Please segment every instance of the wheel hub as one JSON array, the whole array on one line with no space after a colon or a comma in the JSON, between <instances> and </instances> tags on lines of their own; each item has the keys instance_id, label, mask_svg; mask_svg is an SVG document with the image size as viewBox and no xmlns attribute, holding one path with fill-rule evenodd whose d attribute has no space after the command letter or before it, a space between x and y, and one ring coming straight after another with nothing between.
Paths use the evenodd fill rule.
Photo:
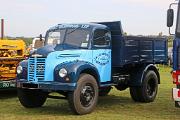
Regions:
<instances>
[{"instance_id":1,"label":"wheel hub","mask_svg":"<svg viewBox=\"0 0 180 120\"><path fill-rule=\"evenodd\" d=\"M90 85L85 85L82 89L80 94L80 98L81 104L85 107L86 107L90 106L93 101L95 95L94 88Z\"/></svg>"},{"instance_id":2,"label":"wheel hub","mask_svg":"<svg viewBox=\"0 0 180 120\"><path fill-rule=\"evenodd\" d=\"M149 96L153 96L154 92L155 94L156 89L155 82L154 84L153 80L149 80L148 84L147 85L147 92Z\"/></svg>"}]
</instances>

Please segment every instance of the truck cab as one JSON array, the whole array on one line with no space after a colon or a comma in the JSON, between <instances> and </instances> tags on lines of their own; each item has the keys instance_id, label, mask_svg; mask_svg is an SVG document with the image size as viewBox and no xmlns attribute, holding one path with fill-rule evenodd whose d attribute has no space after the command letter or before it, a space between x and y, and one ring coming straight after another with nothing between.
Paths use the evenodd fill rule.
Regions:
<instances>
[{"instance_id":1,"label":"truck cab","mask_svg":"<svg viewBox=\"0 0 180 120\"><path fill-rule=\"evenodd\" d=\"M96 105L99 96L103 96L108 94L113 86L114 86L121 91L129 87L132 99L137 102L153 102L156 96L158 88L158 84L160 84L160 76L155 64L166 63L167 61L167 43L165 38L155 38L131 36L124 36L122 30L120 21L116 21L114 22L88 23L84 24L59 24L49 29L46 34L45 41L45 46L38 49L31 54L28 60L22 61L17 68L17 78L18 96L21 103L24 107L39 107L43 105L47 97L54 98L62 98L57 96L50 96L49 93L53 92L57 92L64 96L68 101L72 110L77 114L86 114L92 112Z\"/></svg>"}]
</instances>

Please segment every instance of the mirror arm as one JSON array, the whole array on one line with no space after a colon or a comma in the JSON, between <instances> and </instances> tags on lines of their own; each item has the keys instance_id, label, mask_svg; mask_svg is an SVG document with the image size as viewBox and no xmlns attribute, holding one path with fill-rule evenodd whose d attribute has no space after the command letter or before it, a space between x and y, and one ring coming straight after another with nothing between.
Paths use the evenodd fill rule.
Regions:
<instances>
[{"instance_id":1,"label":"mirror arm","mask_svg":"<svg viewBox=\"0 0 180 120\"><path fill-rule=\"evenodd\" d=\"M178 5L178 3L172 3L169 5L169 9L171 9L173 5Z\"/></svg>"},{"instance_id":2,"label":"mirror arm","mask_svg":"<svg viewBox=\"0 0 180 120\"><path fill-rule=\"evenodd\" d=\"M40 34L40 41L42 41L42 34Z\"/></svg>"},{"instance_id":3,"label":"mirror arm","mask_svg":"<svg viewBox=\"0 0 180 120\"><path fill-rule=\"evenodd\" d=\"M169 35L173 35L174 36L176 34L172 34L171 31L171 27L169 27Z\"/></svg>"}]
</instances>

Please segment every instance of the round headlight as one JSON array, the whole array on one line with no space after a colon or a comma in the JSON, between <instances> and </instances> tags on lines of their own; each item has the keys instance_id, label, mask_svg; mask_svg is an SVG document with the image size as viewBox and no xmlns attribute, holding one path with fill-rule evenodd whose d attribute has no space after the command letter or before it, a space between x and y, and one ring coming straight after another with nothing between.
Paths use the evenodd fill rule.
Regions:
<instances>
[{"instance_id":1,"label":"round headlight","mask_svg":"<svg viewBox=\"0 0 180 120\"><path fill-rule=\"evenodd\" d=\"M67 75L67 70L65 68L61 68L63 69L60 69L59 74L59 76L63 78L64 77Z\"/></svg>"},{"instance_id":2,"label":"round headlight","mask_svg":"<svg viewBox=\"0 0 180 120\"><path fill-rule=\"evenodd\" d=\"M20 74L22 73L23 69L23 67L22 66L18 66L17 69L17 73Z\"/></svg>"}]
</instances>

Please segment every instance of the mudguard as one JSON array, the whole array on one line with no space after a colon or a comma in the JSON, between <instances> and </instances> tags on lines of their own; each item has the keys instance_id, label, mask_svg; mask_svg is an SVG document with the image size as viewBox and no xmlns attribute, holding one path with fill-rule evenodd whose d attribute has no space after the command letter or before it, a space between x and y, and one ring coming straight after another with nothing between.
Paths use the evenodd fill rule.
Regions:
<instances>
[{"instance_id":1,"label":"mudguard","mask_svg":"<svg viewBox=\"0 0 180 120\"><path fill-rule=\"evenodd\" d=\"M73 62L68 62L62 63L56 66L54 70L54 81L59 82L66 82L68 81L63 80L66 78L61 78L59 75L59 70L63 68L65 68L66 69L68 73L66 77L67 77L71 80L68 82L72 83L77 83L79 77L81 73L87 73L93 75L97 81L98 84L100 84L100 76L99 76L97 68L91 63L90 62L80 61L71 61Z\"/></svg>"},{"instance_id":2,"label":"mudguard","mask_svg":"<svg viewBox=\"0 0 180 120\"><path fill-rule=\"evenodd\" d=\"M19 63L19 65L23 66L21 67L26 67L27 69L28 65L28 60L24 60Z\"/></svg>"},{"instance_id":3,"label":"mudguard","mask_svg":"<svg viewBox=\"0 0 180 120\"><path fill-rule=\"evenodd\" d=\"M148 70L153 70L156 74L158 78L158 84L160 84L160 77L159 72L155 65L153 64L147 64L149 65L145 65L141 67L137 67L139 68L133 70L131 73L130 77L129 86L141 86L145 75Z\"/></svg>"},{"instance_id":4,"label":"mudguard","mask_svg":"<svg viewBox=\"0 0 180 120\"><path fill-rule=\"evenodd\" d=\"M17 79L26 79L27 81L27 74L28 64L28 60L24 60L20 62L19 65L23 67L23 72L21 74L17 74Z\"/></svg>"}]
</instances>

